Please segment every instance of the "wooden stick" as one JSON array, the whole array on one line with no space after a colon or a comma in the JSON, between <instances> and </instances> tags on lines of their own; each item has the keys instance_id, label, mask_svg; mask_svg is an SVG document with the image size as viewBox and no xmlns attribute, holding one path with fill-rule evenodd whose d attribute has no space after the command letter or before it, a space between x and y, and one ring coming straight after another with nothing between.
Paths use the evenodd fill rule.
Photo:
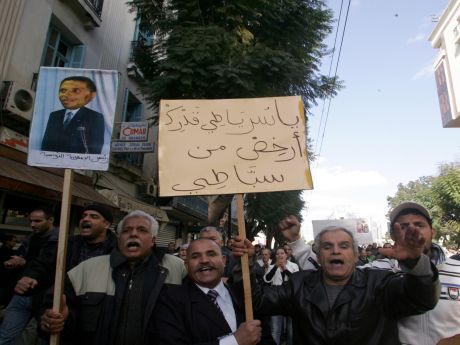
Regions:
<instances>
[{"instance_id":1,"label":"wooden stick","mask_svg":"<svg viewBox=\"0 0 460 345\"><path fill-rule=\"evenodd\" d=\"M246 321L250 321L253 320L253 312L252 299L251 286L249 274L249 264L248 255L246 252L241 258L241 262L243 281L244 295L245 309ZM244 215L244 207L242 194L236 194L237 209L238 227L238 232L240 237L246 238L245 222Z\"/></svg>"},{"instance_id":2,"label":"wooden stick","mask_svg":"<svg viewBox=\"0 0 460 345\"><path fill-rule=\"evenodd\" d=\"M61 297L63 294L66 271L67 244L68 240L68 233L70 214L72 191L73 169L65 169L64 179L61 208L61 213L59 229L59 236L57 253L53 303L53 310L60 313L61 307ZM50 336L50 345L59 345L59 338L60 334L55 334Z\"/></svg>"}]
</instances>

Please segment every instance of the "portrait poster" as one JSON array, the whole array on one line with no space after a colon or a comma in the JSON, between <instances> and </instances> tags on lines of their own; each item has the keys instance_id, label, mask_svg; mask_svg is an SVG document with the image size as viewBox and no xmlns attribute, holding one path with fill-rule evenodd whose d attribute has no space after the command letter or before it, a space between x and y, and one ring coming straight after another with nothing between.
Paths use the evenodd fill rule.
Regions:
<instances>
[{"instance_id":1,"label":"portrait poster","mask_svg":"<svg viewBox=\"0 0 460 345\"><path fill-rule=\"evenodd\" d=\"M207 100L161 100L160 108L158 151L159 167L159 196L205 195L312 189L313 185L307 156L304 109L302 99L297 96L285 97Z\"/></svg>"},{"instance_id":2,"label":"portrait poster","mask_svg":"<svg viewBox=\"0 0 460 345\"><path fill-rule=\"evenodd\" d=\"M113 127L117 97L118 71L68 68L42 67L39 72L34 109L29 139L28 164L34 166L92 170L108 170L110 153L110 145Z\"/></svg>"}]
</instances>

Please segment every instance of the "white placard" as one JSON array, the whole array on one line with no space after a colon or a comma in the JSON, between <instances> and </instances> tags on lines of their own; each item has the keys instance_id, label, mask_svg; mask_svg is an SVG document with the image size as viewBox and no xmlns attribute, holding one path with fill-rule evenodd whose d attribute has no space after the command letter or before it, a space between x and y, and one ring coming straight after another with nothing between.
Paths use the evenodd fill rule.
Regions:
<instances>
[{"instance_id":1,"label":"white placard","mask_svg":"<svg viewBox=\"0 0 460 345\"><path fill-rule=\"evenodd\" d=\"M312 179L308 163L305 139L305 126L303 104L299 96L286 97L208 100L161 100L160 107L158 154L159 160L159 196L225 194L272 191L308 189L312 188Z\"/></svg>"}]
</instances>

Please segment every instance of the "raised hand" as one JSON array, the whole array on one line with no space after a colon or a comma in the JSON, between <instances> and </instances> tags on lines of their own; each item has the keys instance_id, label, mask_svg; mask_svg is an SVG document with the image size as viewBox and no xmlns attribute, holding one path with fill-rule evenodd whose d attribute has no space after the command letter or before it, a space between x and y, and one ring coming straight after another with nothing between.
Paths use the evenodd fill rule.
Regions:
<instances>
[{"instance_id":1,"label":"raised hand","mask_svg":"<svg viewBox=\"0 0 460 345\"><path fill-rule=\"evenodd\" d=\"M386 256L397 259L399 261L418 259L424 251L425 240L422 236L418 228L411 224L406 229L402 229L399 223L395 223L393 227L393 236L395 243L392 248L383 248L379 249L380 253Z\"/></svg>"},{"instance_id":2,"label":"raised hand","mask_svg":"<svg viewBox=\"0 0 460 345\"><path fill-rule=\"evenodd\" d=\"M301 227L300 223L297 218L293 215L290 215L279 222L278 226L279 230L286 240L290 242L294 242L300 238L300 227Z\"/></svg>"}]
</instances>

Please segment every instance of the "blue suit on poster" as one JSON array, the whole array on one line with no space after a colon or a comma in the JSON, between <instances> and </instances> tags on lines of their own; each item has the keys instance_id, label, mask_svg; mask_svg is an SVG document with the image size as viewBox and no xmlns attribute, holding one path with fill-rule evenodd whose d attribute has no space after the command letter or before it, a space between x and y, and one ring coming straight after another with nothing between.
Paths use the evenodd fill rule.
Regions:
<instances>
[{"instance_id":1,"label":"blue suit on poster","mask_svg":"<svg viewBox=\"0 0 460 345\"><path fill-rule=\"evenodd\" d=\"M41 150L48 151L78 153L100 154L104 143L104 118L102 114L88 108L84 107L77 112L65 128L63 123L66 110L64 109L57 111L51 113L47 125L45 133L43 137Z\"/></svg>"}]
</instances>

